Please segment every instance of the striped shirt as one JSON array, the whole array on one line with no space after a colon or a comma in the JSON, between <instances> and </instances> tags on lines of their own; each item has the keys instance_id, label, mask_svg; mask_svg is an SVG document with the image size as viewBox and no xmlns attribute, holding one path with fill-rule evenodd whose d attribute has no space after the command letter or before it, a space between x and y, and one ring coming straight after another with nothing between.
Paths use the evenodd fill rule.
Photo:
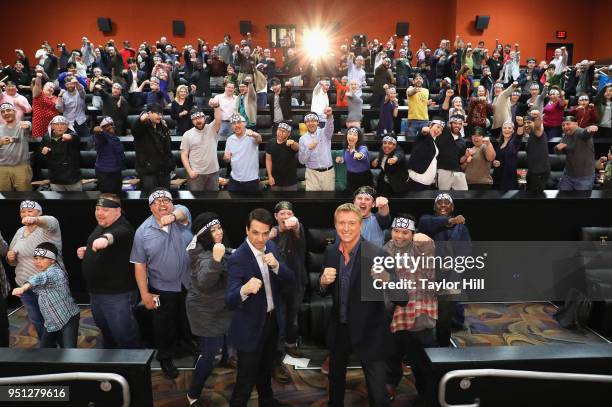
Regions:
<instances>
[{"instance_id":1,"label":"striped shirt","mask_svg":"<svg viewBox=\"0 0 612 407\"><path fill-rule=\"evenodd\" d=\"M32 286L33 291L38 295L38 302L41 313L44 319L44 325L47 332L56 332L62 329L71 318L80 313L79 309L71 295L66 274L58 265L53 264L44 271L32 276L28 281Z\"/></svg>"},{"instance_id":2,"label":"striped shirt","mask_svg":"<svg viewBox=\"0 0 612 407\"><path fill-rule=\"evenodd\" d=\"M58 261L59 265L63 268L63 262L61 256L62 241L60 227L58 220L52 216L40 216L41 225L36 227L28 236L24 235L28 227L24 226L17 230L10 244L9 249L18 253L15 271L17 284L21 286L32 276L38 274L38 272L34 265L32 254L34 250L40 243L47 242L53 243L58 249L60 253Z\"/></svg>"}]
</instances>

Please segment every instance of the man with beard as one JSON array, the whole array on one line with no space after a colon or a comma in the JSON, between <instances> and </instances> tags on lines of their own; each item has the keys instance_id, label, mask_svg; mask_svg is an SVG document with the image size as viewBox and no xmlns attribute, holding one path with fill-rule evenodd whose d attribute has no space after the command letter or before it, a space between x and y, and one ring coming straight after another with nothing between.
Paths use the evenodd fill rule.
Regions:
<instances>
[{"instance_id":1,"label":"man with beard","mask_svg":"<svg viewBox=\"0 0 612 407\"><path fill-rule=\"evenodd\" d=\"M266 145L266 168L268 176L268 182L272 191L297 191L297 155L299 148L298 142L291 138L291 126L287 123L283 121L278 124L276 132L276 139L268 141Z\"/></svg>"},{"instance_id":2,"label":"man with beard","mask_svg":"<svg viewBox=\"0 0 612 407\"><path fill-rule=\"evenodd\" d=\"M120 198L114 194L101 194L96 204L95 211L95 217L98 224L87 240L87 245L77 248L77 257L83 261L82 266L83 275L87 284L94 321L102 333L103 345L104 349L132 349L140 347L140 338L139 329L132 310L138 302L138 294L133 265L129 262L129 258L134 236L134 228L122 214Z\"/></svg>"},{"instance_id":3,"label":"man with beard","mask_svg":"<svg viewBox=\"0 0 612 407\"><path fill-rule=\"evenodd\" d=\"M465 155L466 147L466 143L461 134L463 126L463 116L459 115L455 115L449 118L449 126L443 130L442 134L434 140L439 151L437 159L437 181L439 190L468 190L465 174L461 169L460 161L461 157ZM421 130L425 132L425 128Z\"/></svg>"},{"instance_id":4,"label":"man with beard","mask_svg":"<svg viewBox=\"0 0 612 407\"><path fill-rule=\"evenodd\" d=\"M377 180L377 186L376 191L379 196L387 196L402 193L406 191L407 172L406 165L405 154L402 148L398 146L396 138L391 135L383 136L382 145L378 155L378 158L372 161L372 168L380 168L380 173Z\"/></svg>"},{"instance_id":5,"label":"man with beard","mask_svg":"<svg viewBox=\"0 0 612 407\"><path fill-rule=\"evenodd\" d=\"M261 135L250 129L246 129L246 119L239 114L233 114L230 119L233 133L227 140L224 155L224 160L231 163L231 167L230 180L227 189L232 192L237 191L254 192L259 190L259 158L258 146L262 141Z\"/></svg>"},{"instance_id":6,"label":"man with beard","mask_svg":"<svg viewBox=\"0 0 612 407\"><path fill-rule=\"evenodd\" d=\"M331 155L331 142L334 130L334 121L331 107L326 107L323 113L327 116L327 120L323 129L319 128L319 117L317 113L313 112L306 114L304 118L304 122L307 128L307 132L299 138L299 150L298 159L306 168L306 182L305 187L306 191L333 191L335 184L335 173Z\"/></svg>"},{"instance_id":7,"label":"man with beard","mask_svg":"<svg viewBox=\"0 0 612 407\"><path fill-rule=\"evenodd\" d=\"M189 177L188 182L188 188L192 191L218 191L219 167L217 156L217 149L222 112L219 107L214 107L214 103L209 104L214 110L214 121L206 126L206 116L200 109L194 108L191 112L191 119L194 126L189 130L183 134L180 147L182 163Z\"/></svg>"}]
</instances>

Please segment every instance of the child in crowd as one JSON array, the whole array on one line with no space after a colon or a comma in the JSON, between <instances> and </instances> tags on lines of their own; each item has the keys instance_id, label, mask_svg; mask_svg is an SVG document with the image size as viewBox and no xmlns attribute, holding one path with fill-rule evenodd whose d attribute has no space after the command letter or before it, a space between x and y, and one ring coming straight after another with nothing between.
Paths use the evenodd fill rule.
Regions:
<instances>
[{"instance_id":1,"label":"child in crowd","mask_svg":"<svg viewBox=\"0 0 612 407\"><path fill-rule=\"evenodd\" d=\"M58 345L62 348L76 348L78 335L80 311L71 295L66 272L57 264L58 250L54 244L49 242L43 242L36 247L33 254L35 266L38 273L29 278L27 282L20 287L14 289L12 294L19 297L26 291L32 289L38 296L39 307L44 320L44 330L40 343L40 348L54 348Z\"/></svg>"}]
</instances>

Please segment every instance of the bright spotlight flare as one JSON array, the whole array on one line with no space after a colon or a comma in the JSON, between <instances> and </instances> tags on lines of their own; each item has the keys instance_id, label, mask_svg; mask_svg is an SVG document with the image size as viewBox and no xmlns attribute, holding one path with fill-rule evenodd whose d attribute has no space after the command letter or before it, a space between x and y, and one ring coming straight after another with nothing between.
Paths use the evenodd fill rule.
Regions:
<instances>
[{"instance_id":1,"label":"bright spotlight flare","mask_svg":"<svg viewBox=\"0 0 612 407\"><path fill-rule=\"evenodd\" d=\"M326 54L329 48L329 40L327 35L323 31L319 30L305 30L304 35L304 40L303 42L304 50L309 57L314 60L320 58Z\"/></svg>"}]
</instances>

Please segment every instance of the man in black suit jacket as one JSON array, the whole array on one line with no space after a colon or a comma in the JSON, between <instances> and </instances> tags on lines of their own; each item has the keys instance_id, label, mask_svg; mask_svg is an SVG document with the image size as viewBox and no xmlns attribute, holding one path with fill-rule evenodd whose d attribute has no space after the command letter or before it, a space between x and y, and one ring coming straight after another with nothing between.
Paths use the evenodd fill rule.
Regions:
<instances>
[{"instance_id":1,"label":"man in black suit jacket","mask_svg":"<svg viewBox=\"0 0 612 407\"><path fill-rule=\"evenodd\" d=\"M246 406L252 390L256 385L259 397L259 406L275 406L271 384L272 367L276 356L279 331L284 330L285 324L284 308L280 294L280 285L293 281L293 274L284 264L279 262L280 255L275 243L269 240L273 217L266 209L257 208L249 214L246 228L247 238L228 260L228 285L225 297L226 306L234 312L230 329L230 341L238 350L238 366L236 383L230 401L230 406Z\"/></svg>"},{"instance_id":2,"label":"man in black suit jacket","mask_svg":"<svg viewBox=\"0 0 612 407\"><path fill-rule=\"evenodd\" d=\"M385 135L382 140L382 145L379 151L378 158L372 161L372 168L379 168L380 172L377 181L377 186L376 191L379 196L390 196L402 193L406 191L407 183L407 174L405 154L401 147L398 146L396 138L392 135Z\"/></svg>"},{"instance_id":3,"label":"man in black suit jacket","mask_svg":"<svg viewBox=\"0 0 612 407\"><path fill-rule=\"evenodd\" d=\"M366 377L370 406L389 406L390 400L386 388L386 380L387 366L385 360L392 345L389 325L390 315L385 306L385 293L374 287L374 280L388 281L395 277L392 270L376 273L370 272L375 257L387 255L382 249L361 238L361 213L355 205L348 203L338 207L334 214L336 230L340 240L327 247L324 258L324 270L319 279L322 296L332 294L333 303L327 338L330 355L329 376L329 406L343 406L346 378L346 370L350 354L355 352L359 359ZM371 275L361 275L366 272Z\"/></svg>"},{"instance_id":4,"label":"man in black suit jacket","mask_svg":"<svg viewBox=\"0 0 612 407\"><path fill-rule=\"evenodd\" d=\"M280 121L285 121L291 124L292 120L291 99L292 95L290 82L286 82L283 89L281 82L278 78L272 78L270 82L270 88L273 92L268 94L268 105L270 112L272 127L272 134L276 136L276 130ZM275 101L278 97L278 103L282 113L282 118L275 112Z\"/></svg>"},{"instance_id":5,"label":"man in black suit jacket","mask_svg":"<svg viewBox=\"0 0 612 407\"><path fill-rule=\"evenodd\" d=\"M439 154L439 150L436 145L435 139L441 135L446 123L440 120L432 120L429 126L427 126L417 134L410 157L407 162L408 174L408 190L417 191L431 189L435 181L437 166L437 158Z\"/></svg>"}]
</instances>

